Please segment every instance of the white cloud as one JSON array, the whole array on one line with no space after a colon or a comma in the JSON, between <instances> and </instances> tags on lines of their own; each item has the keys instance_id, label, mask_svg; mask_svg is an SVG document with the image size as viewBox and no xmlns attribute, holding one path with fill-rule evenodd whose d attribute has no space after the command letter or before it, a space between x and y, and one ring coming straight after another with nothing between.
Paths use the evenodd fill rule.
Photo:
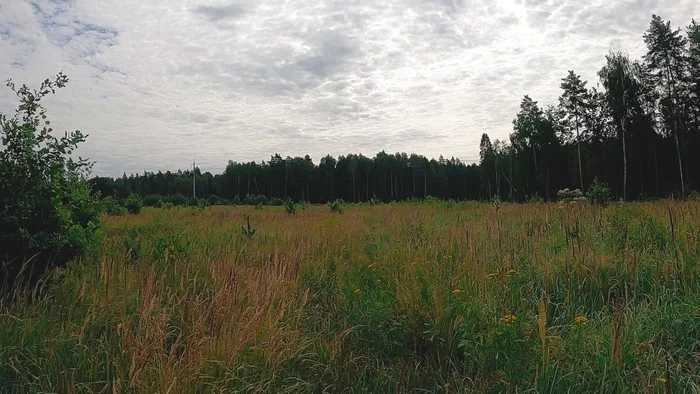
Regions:
<instances>
[{"instance_id":1,"label":"white cloud","mask_svg":"<svg viewBox=\"0 0 700 394\"><path fill-rule=\"evenodd\" d=\"M370 156L380 150L414 152L434 156L442 154L468 160L477 158L480 133L487 132L494 138L507 138L522 95L528 94L543 103L556 103L559 81L571 68L596 85L595 75L609 49L615 46L640 57L644 51L642 36L653 12L684 27L692 16L700 17L700 3L694 0L594 0L583 2L571 0L400 0L372 1L242 0L236 1L108 0L5 0L0 5L0 78L11 77L17 82L33 84L63 69L71 78L70 86L46 102L57 129L78 128L91 134L79 153L98 161L95 173L113 175L135 171L186 168L194 157L204 170L221 171L228 160L261 160L276 152L286 155L310 154L316 159L328 153L336 155L360 151ZM0 93L0 109L10 110L13 97L4 89Z\"/></svg>"}]
</instances>

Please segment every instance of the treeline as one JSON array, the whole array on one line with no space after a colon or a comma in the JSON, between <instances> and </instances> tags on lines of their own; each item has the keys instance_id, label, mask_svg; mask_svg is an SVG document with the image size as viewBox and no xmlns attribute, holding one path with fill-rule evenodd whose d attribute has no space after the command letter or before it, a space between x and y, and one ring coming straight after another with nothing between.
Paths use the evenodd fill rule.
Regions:
<instances>
[{"instance_id":1,"label":"treeline","mask_svg":"<svg viewBox=\"0 0 700 394\"><path fill-rule=\"evenodd\" d=\"M576 187L585 191L595 178L610 185L617 196L626 199L639 199L653 197L682 196L700 184L700 127L700 26L694 19L685 30L672 28L670 23L655 15L643 37L648 52L642 59L634 60L624 53L613 51L607 55L605 66L597 73L602 89L589 88L573 70L561 80L561 94L558 105L542 108L527 95L522 99L520 110L513 122L514 130L508 141L492 140L484 133L480 146L482 194L497 195L504 199L521 200L529 195L539 195L549 199L556 196L556 191L564 187Z\"/></svg>"},{"instance_id":2,"label":"treeline","mask_svg":"<svg viewBox=\"0 0 700 394\"><path fill-rule=\"evenodd\" d=\"M353 154L337 157L325 156L317 165L308 157L286 157L276 154L268 161L243 163L230 161L223 174L202 173L197 169L190 171L147 173L116 178L93 178L91 186L102 195L124 198L132 192L151 197L170 196L180 201L193 196L193 178L196 178L197 197L232 202L291 199L319 203L340 199L350 202L398 200L430 196L455 200L499 198L503 200L526 201L535 198L556 199L558 189L579 188L585 192L594 179L608 184L616 196L626 199L637 199L686 195L700 185L700 149L700 25L694 20L684 29L676 29L655 14L643 38L648 52L642 59L636 60L621 52L611 52L606 57L606 64L598 73L601 89L589 86L572 70L561 81L561 95L557 104L543 107L526 95L513 122L513 132L507 141L491 140L487 134L481 135L480 164L467 164L455 159L431 159L415 154L380 152L373 158Z\"/></svg>"},{"instance_id":3,"label":"treeline","mask_svg":"<svg viewBox=\"0 0 700 394\"><path fill-rule=\"evenodd\" d=\"M286 199L319 203L342 199L348 202L365 202L373 199L387 201L432 196L447 199L478 199L481 176L478 164L466 164L454 158L447 160L443 158L429 160L423 156L403 153L391 154L380 152L373 158L352 154L335 158L329 155L321 159L319 164L314 164L309 156L283 158L278 154L273 155L269 161L241 163L230 161L223 174L200 173L199 169L174 172L147 172L141 175L124 176L116 179L101 177L93 178L90 182L94 191L98 191L103 196L125 198L133 192L142 195L146 204L156 203L158 198L168 196L164 201L182 205L195 193L198 198L211 198L212 202L223 202L255 204L275 200L279 203Z\"/></svg>"}]
</instances>

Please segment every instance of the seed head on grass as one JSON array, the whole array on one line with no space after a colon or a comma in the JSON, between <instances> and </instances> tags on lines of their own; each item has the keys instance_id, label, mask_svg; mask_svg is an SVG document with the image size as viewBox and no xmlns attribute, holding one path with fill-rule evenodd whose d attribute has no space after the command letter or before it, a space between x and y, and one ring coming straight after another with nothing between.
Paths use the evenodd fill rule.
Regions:
<instances>
[{"instance_id":1,"label":"seed head on grass","mask_svg":"<svg viewBox=\"0 0 700 394\"><path fill-rule=\"evenodd\" d=\"M508 325L510 325L516 321L517 319L518 318L514 315L510 314L507 314L500 318L500 321Z\"/></svg>"},{"instance_id":2,"label":"seed head on grass","mask_svg":"<svg viewBox=\"0 0 700 394\"><path fill-rule=\"evenodd\" d=\"M580 325L587 325L588 322L588 318L585 316L578 316L574 319L574 323Z\"/></svg>"},{"instance_id":3,"label":"seed head on grass","mask_svg":"<svg viewBox=\"0 0 700 394\"><path fill-rule=\"evenodd\" d=\"M463 294L463 290L462 290L458 288L457 288L452 291L452 294L459 295Z\"/></svg>"},{"instance_id":4,"label":"seed head on grass","mask_svg":"<svg viewBox=\"0 0 700 394\"><path fill-rule=\"evenodd\" d=\"M361 289L358 288L354 290L354 294L359 295L362 293Z\"/></svg>"}]
</instances>

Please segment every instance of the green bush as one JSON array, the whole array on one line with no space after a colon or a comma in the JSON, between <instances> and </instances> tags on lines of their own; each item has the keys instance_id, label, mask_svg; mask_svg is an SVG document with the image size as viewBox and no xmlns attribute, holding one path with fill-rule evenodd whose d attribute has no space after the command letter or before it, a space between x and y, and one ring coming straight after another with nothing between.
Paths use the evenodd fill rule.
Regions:
<instances>
[{"instance_id":1,"label":"green bush","mask_svg":"<svg viewBox=\"0 0 700 394\"><path fill-rule=\"evenodd\" d=\"M589 201L593 204L597 205L604 206L612 200L612 195L610 187L606 184L598 181L597 176L591 184L587 193L587 197Z\"/></svg>"},{"instance_id":2,"label":"green bush","mask_svg":"<svg viewBox=\"0 0 700 394\"><path fill-rule=\"evenodd\" d=\"M285 204L286 202L286 201L281 199L281 198L276 197L271 199L270 198L269 205L272 206L281 206Z\"/></svg>"},{"instance_id":3,"label":"green bush","mask_svg":"<svg viewBox=\"0 0 700 394\"><path fill-rule=\"evenodd\" d=\"M156 207L159 201L161 201L163 197L161 195L157 194L149 194L143 197L143 205L149 207Z\"/></svg>"},{"instance_id":4,"label":"green bush","mask_svg":"<svg viewBox=\"0 0 700 394\"><path fill-rule=\"evenodd\" d=\"M99 213L102 208L97 199L92 196L86 179L92 164L85 159L72 159L73 152L87 137L79 131L68 132L59 138L55 137L41 100L67 84L68 78L60 72L53 81L46 78L37 91L24 85L18 88L9 80L7 85L19 99L20 103L16 112L12 115L0 114L0 224L0 289L9 290L26 281L33 282L54 265L63 265L98 240ZM30 276L18 278L25 263L31 261Z\"/></svg>"},{"instance_id":5,"label":"green bush","mask_svg":"<svg viewBox=\"0 0 700 394\"><path fill-rule=\"evenodd\" d=\"M207 201L209 205L223 205L222 202L222 201L219 197L214 194L213 194L211 195L210 195Z\"/></svg>"},{"instance_id":6,"label":"green bush","mask_svg":"<svg viewBox=\"0 0 700 394\"><path fill-rule=\"evenodd\" d=\"M296 213L296 205L292 199L288 198L288 199L284 201L284 206L286 213L292 215Z\"/></svg>"},{"instance_id":7,"label":"green bush","mask_svg":"<svg viewBox=\"0 0 700 394\"><path fill-rule=\"evenodd\" d=\"M124 202L124 206L130 214L139 214L143 205L143 201L139 195L132 193L127 198Z\"/></svg>"},{"instance_id":8,"label":"green bush","mask_svg":"<svg viewBox=\"0 0 700 394\"><path fill-rule=\"evenodd\" d=\"M343 207L344 201L341 199L337 199L333 201L328 203L329 209L330 209L332 213L336 213L340 214L343 210L342 205Z\"/></svg>"},{"instance_id":9,"label":"green bush","mask_svg":"<svg viewBox=\"0 0 700 394\"><path fill-rule=\"evenodd\" d=\"M187 197L180 193L176 193L176 194L170 196L165 199L164 202L169 202L175 206L183 206L187 205L188 201Z\"/></svg>"},{"instance_id":10,"label":"green bush","mask_svg":"<svg viewBox=\"0 0 700 394\"><path fill-rule=\"evenodd\" d=\"M120 204L118 200L110 196L107 196L100 201L101 206L103 211L106 215L115 216L120 216L126 214L126 209Z\"/></svg>"}]
</instances>

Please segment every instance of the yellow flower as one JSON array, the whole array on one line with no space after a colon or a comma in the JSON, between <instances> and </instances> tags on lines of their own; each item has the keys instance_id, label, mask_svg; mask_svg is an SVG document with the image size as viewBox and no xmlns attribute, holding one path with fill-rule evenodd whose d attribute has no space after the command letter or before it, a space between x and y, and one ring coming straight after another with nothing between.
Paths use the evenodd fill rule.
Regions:
<instances>
[{"instance_id":1,"label":"yellow flower","mask_svg":"<svg viewBox=\"0 0 700 394\"><path fill-rule=\"evenodd\" d=\"M657 380L662 383L666 383L667 381L667 379L663 377L659 377Z\"/></svg>"},{"instance_id":2,"label":"yellow flower","mask_svg":"<svg viewBox=\"0 0 700 394\"><path fill-rule=\"evenodd\" d=\"M509 277L516 274L516 271L513 269L511 269L507 271L506 276Z\"/></svg>"},{"instance_id":3,"label":"yellow flower","mask_svg":"<svg viewBox=\"0 0 700 394\"><path fill-rule=\"evenodd\" d=\"M513 323L517 320L517 316L511 314L507 314L500 318L500 321L504 323L509 325Z\"/></svg>"},{"instance_id":4,"label":"yellow flower","mask_svg":"<svg viewBox=\"0 0 700 394\"><path fill-rule=\"evenodd\" d=\"M577 316L574 320L575 323L581 325L586 325L588 322L588 320L586 316Z\"/></svg>"},{"instance_id":5,"label":"yellow flower","mask_svg":"<svg viewBox=\"0 0 700 394\"><path fill-rule=\"evenodd\" d=\"M354 292L356 295L360 295L361 293L361 289L358 288L354 290Z\"/></svg>"},{"instance_id":6,"label":"yellow flower","mask_svg":"<svg viewBox=\"0 0 700 394\"><path fill-rule=\"evenodd\" d=\"M496 273L489 273L487 276L488 279L494 279L492 278L496 277Z\"/></svg>"},{"instance_id":7,"label":"yellow flower","mask_svg":"<svg viewBox=\"0 0 700 394\"><path fill-rule=\"evenodd\" d=\"M458 295L462 294L464 292L461 289L457 288L452 291L453 294Z\"/></svg>"},{"instance_id":8,"label":"yellow flower","mask_svg":"<svg viewBox=\"0 0 700 394\"><path fill-rule=\"evenodd\" d=\"M369 267L366 268L373 269L377 266L375 265L377 264L373 263L367 266Z\"/></svg>"}]
</instances>

